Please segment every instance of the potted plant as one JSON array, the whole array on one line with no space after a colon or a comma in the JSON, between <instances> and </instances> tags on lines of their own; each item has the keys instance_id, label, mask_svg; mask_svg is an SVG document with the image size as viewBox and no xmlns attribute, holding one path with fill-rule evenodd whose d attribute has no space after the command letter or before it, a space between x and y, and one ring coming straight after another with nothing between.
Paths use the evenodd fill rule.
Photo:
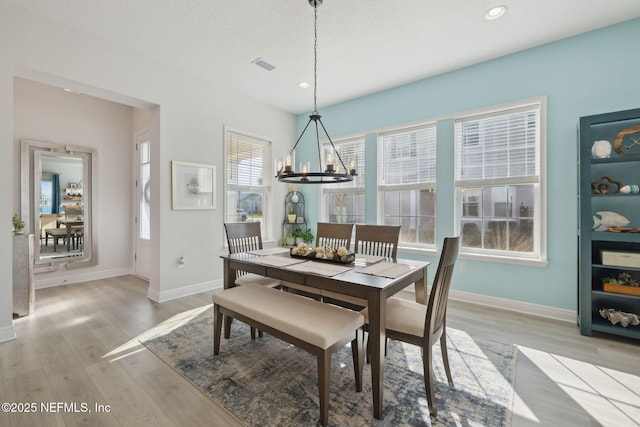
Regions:
<instances>
[{"instance_id":1,"label":"potted plant","mask_svg":"<svg viewBox=\"0 0 640 427\"><path fill-rule=\"evenodd\" d=\"M19 218L17 214L14 214L12 218L13 226L15 235L16 234L23 234L23 232L25 225L24 221L23 221Z\"/></svg>"},{"instance_id":2,"label":"potted plant","mask_svg":"<svg viewBox=\"0 0 640 427\"><path fill-rule=\"evenodd\" d=\"M302 238L305 243L312 243L314 240L314 235L311 229L309 228L308 228L302 232Z\"/></svg>"},{"instance_id":3,"label":"potted plant","mask_svg":"<svg viewBox=\"0 0 640 427\"><path fill-rule=\"evenodd\" d=\"M603 287L604 291L608 292L628 294L635 295L640 295L640 282L632 277L629 273L625 272L620 272L617 278L613 277L609 277L603 278Z\"/></svg>"},{"instance_id":4,"label":"potted plant","mask_svg":"<svg viewBox=\"0 0 640 427\"><path fill-rule=\"evenodd\" d=\"M294 209L290 209L289 213L288 214L288 222L291 223L295 223L296 221L296 214Z\"/></svg>"},{"instance_id":5,"label":"potted plant","mask_svg":"<svg viewBox=\"0 0 640 427\"><path fill-rule=\"evenodd\" d=\"M304 242L305 231L298 227L297 227L292 231L292 235L295 239L295 244L298 245Z\"/></svg>"}]
</instances>

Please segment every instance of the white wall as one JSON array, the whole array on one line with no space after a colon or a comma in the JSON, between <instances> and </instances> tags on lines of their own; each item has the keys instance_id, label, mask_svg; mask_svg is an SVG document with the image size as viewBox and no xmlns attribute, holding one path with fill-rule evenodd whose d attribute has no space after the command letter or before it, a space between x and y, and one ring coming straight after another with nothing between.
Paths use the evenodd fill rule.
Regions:
<instances>
[{"instance_id":1,"label":"white wall","mask_svg":"<svg viewBox=\"0 0 640 427\"><path fill-rule=\"evenodd\" d=\"M294 116L215 85L215 75L208 81L153 61L25 11L0 3L0 157L11 163L13 168L0 168L0 182L9 184L0 186L0 198L13 201L19 188L13 130L13 80L15 75L57 86L67 86L85 93L149 110L152 135L152 270L149 293L152 298L163 300L220 284L222 280L222 264L218 257L223 251L224 234L222 223L223 190L223 125L274 138L273 152L283 152L292 145L295 134ZM217 167L217 211L171 211L171 159L212 164ZM0 218L6 218L6 231L0 233L0 341L12 336L11 281L11 235L10 220L13 206L1 205ZM104 149L98 156L104 156L105 174L111 178L122 173L116 160L119 156ZM282 202L287 186L273 185L274 218L284 218ZM178 271L175 261L180 256L185 256L186 266ZM279 226L275 220L269 234L279 236ZM110 236L102 234L101 242Z\"/></svg>"}]
</instances>

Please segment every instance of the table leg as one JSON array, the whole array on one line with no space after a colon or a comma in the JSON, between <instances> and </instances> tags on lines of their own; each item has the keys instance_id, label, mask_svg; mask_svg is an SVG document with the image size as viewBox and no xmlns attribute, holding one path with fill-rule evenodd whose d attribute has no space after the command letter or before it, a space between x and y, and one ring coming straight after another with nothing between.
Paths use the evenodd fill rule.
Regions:
<instances>
[{"instance_id":1,"label":"table leg","mask_svg":"<svg viewBox=\"0 0 640 427\"><path fill-rule=\"evenodd\" d=\"M386 337L386 331L385 327L386 321L386 300L382 298L379 292L374 292L368 297L369 313L369 349L371 353L371 369L374 417L377 419L382 419L383 405L384 375L384 353Z\"/></svg>"},{"instance_id":2,"label":"table leg","mask_svg":"<svg viewBox=\"0 0 640 427\"><path fill-rule=\"evenodd\" d=\"M426 265L423 269L423 277L416 281L414 285L415 289L415 296L416 302L421 304L426 305L427 301L426 296L427 269L427 268Z\"/></svg>"},{"instance_id":3,"label":"table leg","mask_svg":"<svg viewBox=\"0 0 640 427\"><path fill-rule=\"evenodd\" d=\"M66 228L67 234L66 232L67 238L66 236L67 242L67 252L70 252L71 250L71 224L66 224Z\"/></svg>"}]
</instances>

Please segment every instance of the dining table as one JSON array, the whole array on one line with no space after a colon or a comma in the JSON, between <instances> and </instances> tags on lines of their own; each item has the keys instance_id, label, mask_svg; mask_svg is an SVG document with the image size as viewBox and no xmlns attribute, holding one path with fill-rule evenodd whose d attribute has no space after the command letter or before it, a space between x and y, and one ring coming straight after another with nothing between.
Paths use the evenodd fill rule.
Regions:
<instances>
[{"instance_id":1,"label":"dining table","mask_svg":"<svg viewBox=\"0 0 640 427\"><path fill-rule=\"evenodd\" d=\"M415 298L418 303L426 304L426 284L429 262L397 258L388 258L356 254L353 262L344 264L291 256L289 248L270 248L253 251L222 255L224 280L224 288L234 287L237 271L252 273L317 289L320 296L323 292L337 293L366 300L368 308L369 336L373 407L373 416L378 419L382 419L383 407L386 307L386 299L392 296L410 285L415 284ZM230 337L231 320L225 317L224 332L225 339Z\"/></svg>"}]
</instances>

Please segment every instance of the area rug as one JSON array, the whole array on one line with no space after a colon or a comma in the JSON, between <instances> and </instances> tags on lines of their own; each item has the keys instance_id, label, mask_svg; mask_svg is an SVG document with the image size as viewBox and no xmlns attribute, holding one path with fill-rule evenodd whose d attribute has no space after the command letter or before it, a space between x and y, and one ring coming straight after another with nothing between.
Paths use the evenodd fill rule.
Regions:
<instances>
[{"instance_id":1,"label":"area rug","mask_svg":"<svg viewBox=\"0 0 640 427\"><path fill-rule=\"evenodd\" d=\"M417 347L394 341L390 341L384 369L384 402L383 419L373 419L370 365L365 365L362 392L356 393L350 345L334 353L332 360L329 423L334 426L510 426L517 355L515 346L494 341L474 339L465 332L448 328L449 359L454 383L453 389L447 384L438 344L434 348L435 388L438 412L437 417L429 417L420 351ZM319 414L316 359L312 355L266 334L262 338L250 339L249 327L238 321L233 322L231 339L222 339L220 355L213 357L213 327L212 312L208 312L167 333L143 342L148 349L247 426L318 426Z\"/></svg>"}]
</instances>

